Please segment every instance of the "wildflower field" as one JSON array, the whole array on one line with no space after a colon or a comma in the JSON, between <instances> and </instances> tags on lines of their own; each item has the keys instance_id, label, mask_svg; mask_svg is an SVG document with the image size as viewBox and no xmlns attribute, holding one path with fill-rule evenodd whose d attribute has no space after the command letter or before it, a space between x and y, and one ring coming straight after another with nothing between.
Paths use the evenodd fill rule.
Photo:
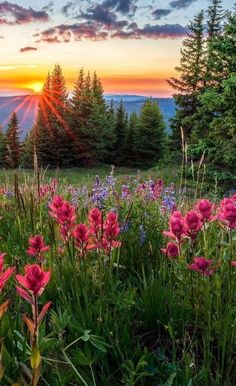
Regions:
<instances>
[{"instance_id":1,"label":"wildflower field","mask_svg":"<svg viewBox=\"0 0 236 386\"><path fill-rule=\"evenodd\" d=\"M211 193L201 198L198 191L188 193L178 185L164 181L156 174L149 178L146 174L116 177L113 170L106 175L91 177L86 184L79 178L70 185L56 176L46 181L43 174L19 179L16 174L2 180L0 188L0 367L0 385L35 385L65 386L74 385L95 386L147 386L232 386L236 383L236 195L218 198Z\"/></svg>"}]
</instances>

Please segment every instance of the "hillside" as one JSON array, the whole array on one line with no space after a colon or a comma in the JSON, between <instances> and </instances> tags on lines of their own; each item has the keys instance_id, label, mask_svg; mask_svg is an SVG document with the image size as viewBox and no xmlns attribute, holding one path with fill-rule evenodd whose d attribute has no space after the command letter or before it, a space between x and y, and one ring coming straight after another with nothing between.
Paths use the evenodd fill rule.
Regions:
<instances>
[{"instance_id":1,"label":"hillside","mask_svg":"<svg viewBox=\"0 0 236 386\"><path fill-rule=\"evenodd\" d=\"M22 131L21 138L24 138L27 133L33 125L37 111L39 96L35 95L33 96L18 96L0 97L0 125L6 130L9 119L12 112L16 111L20 122L20 126ZM142 96L130 95L105 95L108 106L113 98L114 107L118 107L121 100L122 99L126 109L129 114L133 112L139 112L146 98L147 97ZM173 117L175 110L175 106L173 98L153 98L159 105L165 120L167 130L169 130L169 119Z\"/></svg>"}]
</instances>

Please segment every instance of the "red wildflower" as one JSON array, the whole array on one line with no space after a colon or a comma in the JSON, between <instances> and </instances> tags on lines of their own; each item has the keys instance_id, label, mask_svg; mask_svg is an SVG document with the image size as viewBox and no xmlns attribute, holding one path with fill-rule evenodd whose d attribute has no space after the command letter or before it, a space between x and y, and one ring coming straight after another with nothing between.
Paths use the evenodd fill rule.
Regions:
<instances>
[{"instance_id":1,"label":"red wildflower","mask_svg":"<svg viewBox=\"0 0 236 386\"><path fill-rule=\"evenodd\" d=\"M5 270L5 271L3 270L4 264L4 258L6 254L7 253L1 253L0 256L0 292L1 292L6 283L9 279L13 273L15 269L14 267L10 267Z\"/></svg>"},{"instance_id":2,"label":"red wildflower","mask_svg":"<svg viewBox=\"0 0 236 386\"><path fill-rule=\"evenodd\" d=\"M206 276L210 276L215 272L215 268L213 268L212 264L212 260L209 260L204 257L196 257L193 259L193 263L188 265L188 267L189 269L197 271L202 274Z\"/></svg>"},{"instance_id":3,"label":"red wildflower","mask_svg":"<svg viewBox=\"0 0 236 386\"><path fill-rule=\"evenodd\" d=\"M231 266L236 267L236 261L232 261L231 264Z\"/></svg>"},{"instance_id":4,"label":"red wildflower","mask_svg":"<svg viewBox=\"0 0 236 386\"><path fill-rule=\"evenodd\" d=\"M212 219L213 205L208 199L201 199L200 201L199 199L196 205L196 208L201 215L202 221L209 221Z\"/></svg>"},{"instance_id":5,"label":"red wildflower","mask_svg":"<svg viewBox=\"0 0 236 386\"><path fill-rule=\"evenodd\" d=\"M103 244L106 249L106 246L110 249L114 247L118 247L122 244L120 242L116 240L120 233L120 229L118 221L118 216L115 212L111 212L107 214L106 219L104 225Z\"/></svg>"},{"instance_id":6,"label":"red wildflower","mask_svg":"<svg viewBox=\"0 0 236 386\"><path fill-rule=\"evenodd\" d=\"M170 238L172 238L178 241L178 243L181 242L182 239L185 235L186 226L185 221L182 215L179 211L174 211L171 215L169 221L169 231L164 231L163 234L164 235Z\"/></svg>"},{"instance_id":7,"label":"red wildflower","mask_svg":"<svg viewBox=\"0 0 236 386\"><path fill-rule=\"evenodd\" d=\"M46 252L51 248L45 244L43 237L39 235L35 235L34 237L29 238L29 249L28 247L27 252L30 256L34 256L40 259L42 258L42 254Z\"/></svg>"},{"instance_id":8,"label":"red wildflower","mask_svg":"<svg viewBox=\"0 0 236 386\"><path fill-rule=\"evenodd\" d=\"M226 198L222 200L220 204L220 208L218 213L217 218L225 224L226 224L229 229L235 229L236 227L236 201L230 198Z\"/></svg>"},{"instance_id":9,"label":"red wildflower","mask_svg":"<svg viewBox=\"0 0 236 386\"><path fill-rule=\"evenodd\" d=\"M185 219L186 225L186 229L185 231L186 235L192 238L195 238L196 235L201 228L202 226L201 218L199 214L193 210L191 210L186 214Z\"/></svg>"},{"instance_id":10,"label":"red wildflower","mask_svg":"<svg viewBox=\"0 0 236 386\"><path fill-rule=\"evenodd\" d=\"M180 254L179 246L176 244L172 242L168 242L166 247L165 249L161 249L161 251L165 254L166 254L167 257L172 258L177 258Z\"/></svg>"},{"instance_id":11,"label":"red wildflower","mask_svg":"<svg viewBox=\"0 0 236 386\"><path fill-rule=\"evenodd\" d=\"M83 251L87 249L89 241L90 231L90 229L84 224L77 224L73 232L73 236L75 240L75 246Z\"/></svg>"},{"instance_id":12,"label":"red wildflower","mask_svg":"<svg viewBox=\"0 0 236 386\"><path fill-rule=\"evenodd\" d=\"M16 275L17 280L25 289L29 291L29 293L34 295L35 296L40 296L43 292L45 287L49 281L51 276L51 271L44 271L39 265L35 264L31 265L26 265L25 268L25 275ZM17 292L23 297L27 300L29 301L29 295L25 290L20 287L17 287Z\"/></svg>"}]
</instances>

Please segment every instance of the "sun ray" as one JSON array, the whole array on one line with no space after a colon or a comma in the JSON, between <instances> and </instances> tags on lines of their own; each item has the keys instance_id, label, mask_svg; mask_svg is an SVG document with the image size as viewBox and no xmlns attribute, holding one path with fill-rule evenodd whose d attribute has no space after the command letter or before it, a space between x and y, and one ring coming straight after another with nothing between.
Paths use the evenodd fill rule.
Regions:
<instances>
[{"instance_id":1,"label":"sun ray","mask_svg":"<svg viewBox=\"0 0 236 386\"><path fill-rule=\"evenodd\" d=\"M20 125L24 123L24 122L27 118L33 105L35 97L32 95L30 98L29 102L20 121Z\"/></svg>"},{"instance_id":2,"label":"sun ray","mask_svg":"<svg viewBox=\"0 0 236 386\"><path fill-rule=\"evenodd\" d=\"M25 97L23 101L19 104L18 105L13 111L16 113L21 109L22 109L24 105L28 103L31 97L32 96L28 96L26 97ZM2 123L3 128L9 121L11 117L12 113L10 113L5 119Z\"/></svg>"},{"instance_id":3,"label":"sun ray","mask_svg":"<svg viewBox=\"0 0 236 386\"><path fill-rule=\"evenodd\" d=\"M64 103L59 100L59 99L55 97L50 93L45 90L44 91L44 92L46 96L48 99L52 99L55 103L60 105L63 108L68 111L68 112L73 113L72 109Z\"/></svg>"},{"instance_id":4,"label":"sun ray","mask_svg":"<svg viewBox=\"0 0 236 386\"><path fill-rule=\"evenodd\" d=\"M42 95L43 99L48 106L51 110L54 115L58 120L61 124L64 129L65 129L69 136L73 141L76 141L76 138L74 134L69 126L65 121L60 115L56 109L50 102L45 95Z\"/></svg>"}]
</instances>

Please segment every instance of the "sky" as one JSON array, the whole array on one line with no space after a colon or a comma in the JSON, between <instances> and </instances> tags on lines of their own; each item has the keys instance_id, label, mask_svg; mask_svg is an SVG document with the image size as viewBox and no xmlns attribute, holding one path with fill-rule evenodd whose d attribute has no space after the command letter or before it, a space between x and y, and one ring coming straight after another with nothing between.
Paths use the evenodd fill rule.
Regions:
<instances>
[{"instance_id":1,"label":"sky","mask_svg":"<svg viewBox=\"0 0 236 386\"><path fill-rule=\"evenodd\" d=\"M73 83L76 78L81 67L86 71L96 71L102 81L105 93L110 94L130 94L151 96L168 97L172 95L172 90L165 80L176 74L174 68L179 62L182 41L186 35L186 29L189 22L201 9L206 9L211 2L207 0L72 0L66 1L60 0L50 1L16 0L12 2L6 1L0 2L0 95L11 95L28 94L39 91L48 72L58 63L62 66L69 90L73 89ZM232 9L235 0L222 0L224 9Z\"/></svg>"}]
</instances>

